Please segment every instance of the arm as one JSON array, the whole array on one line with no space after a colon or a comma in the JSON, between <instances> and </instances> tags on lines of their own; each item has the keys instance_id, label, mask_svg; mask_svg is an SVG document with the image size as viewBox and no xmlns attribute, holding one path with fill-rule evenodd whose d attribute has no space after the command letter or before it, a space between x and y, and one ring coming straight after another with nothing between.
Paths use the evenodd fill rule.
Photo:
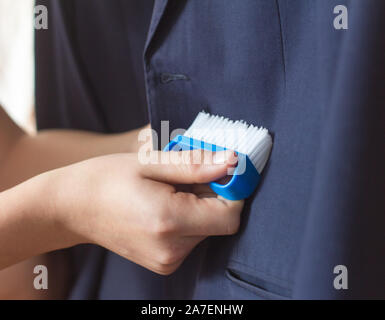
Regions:
<instances>
[{"instance_id":1,"label":"arm","mask_svg":"<svg viewBox=\"0 0 385 320\"><path fill-rule=\"evenodd\" d=\"M127 133L111 135L104 135L85 132L65 130L53 130L41 132L34 136L29 136L11 120L0 105L0 192L10 188L26 180L43 172L95 156L111 153L122 152L134 152L139 148L137 136L139 130L132 131ZM65 296L68 279L69 262L63 251L56 254L37 256L28 260L0 271L0 299L8 298L29 299L52 298L60 298ZM33 276L32 270L34 266L39 264L46 265L50 271L50 276L55 279L61 279L61 281L55 281L56 285L47 291L37 291L32 288ZM1 206L1 213L6 208Z\"/></svg>"},{"instance_id":2,"label":"arm","mask_svg":"<svg viewBox=\"0 0 385 320\"><path fill-rule=\"evenodd\" d=\"M208 236L234 234L238 229L243 202L220 199L213 194L209 194L209 187L204 184L218 179L226 175L227 170L238 160L232 151L218 152L213 162L212 152L197 150L192 151L163 153L159 152L150 152L150 159L157 160L145 164L139 160L137 154L117 154L95 158L66 167L41 174L15 187L0 193L0 207L2 211L0 218L0 270L8 267L28 258L47 252L85 243L93 243L104 247L155 272L162 274L169 274L175 271L194 247ZM181 192L178 188L180 184L192 187L189 192ZM172 158L166 163L160 163L163 156Z\"/></svg>"},{"instance_id":3,"label":"arm","mask_svg":"<svg viewBox=\"0 0 385 320\"><path fill-rule=\"evenodd\" d=\"M40 173L90 158L107 154L125 152L136 152L139 147L137 136L140 129L131 131L126 133L105 135L87 132L70 130L49 130L40 132L34 136L28 135L12 121L0 106L0 191L7 189Z\"/></svg>"},{"instance_id":4,"label":"arm","mask_svg":"<svg viewBox=\"0 0 385 320\"><path fill-rule=\"evenodd\" d=\"M229 201L217 198L205 184L225 176L229 168L237 162L236 156L230 151L216 153L214 160L211 152L197 150L192 152L149 152L148 156L152 161L146 164L140 161L137 154L124 153L98 157L38 175L18 185L0 193L0 270L4 270L4 277L13 277L20 281L26 273L30 274L31 261L22 266L11 267L20 262L43 253L85 243L94 243L106 248L157 273L166 275L175 271L195 246L209 235L233 235L238 229L243 202ZM0 124L2 157L1 162L3 177L7 177L7 186L15 184L14 174L19 181L50 167L76 161L82 157L91 156L87 152L92 151L96 155L102 152L114 152L109 148L113 145L102 136L76 132L77 141L73 142L74 136L69 132L56 132L52 141L52 131L34 138L25 136L23 132L3 116ZM0 286L0 298L30 298L28 293L20 297L21 287L12 295L12 290ZM33 166L38 166L38 170L32 167L30 162L26 163L22 175L14 162L20 157L31 157ZM39 157L34 157L35 147L39 147ZM33 292L31 297L38 298L40 293ZM61 274L60 280L66 283L66 278ZM184 184L183 192L178 188ZM53 294L44 298L57 297ZM165 164L163 158L170 159ZM26 283L28 289L32 283ZM8 283L5 278L1 283Z\"/></svg>"}]
</instances>

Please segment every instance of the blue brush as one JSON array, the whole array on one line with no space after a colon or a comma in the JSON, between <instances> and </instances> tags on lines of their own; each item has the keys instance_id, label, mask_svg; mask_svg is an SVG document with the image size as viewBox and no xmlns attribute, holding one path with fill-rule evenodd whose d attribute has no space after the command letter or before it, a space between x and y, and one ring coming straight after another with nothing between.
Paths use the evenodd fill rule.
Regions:
<instances>
[{"instance_id":1,"label":"blue brush","mask_svg":"<svg viewBox=\"0 0 385 320\"><path fill-rule=\"evenodd\" d=\"M181 135L176 136L166 147L164 151L177 151L186 150L203 149L215 152L229 149L237 152L238 158L238 163L232 174L231 180L225 184L221 184L217 182L211 182L209 187L217 194L228 200L241 200L249 197L255 190L260 180L262 171L264 168L269 157L272 147L272 139L267 129L255 127L243 121L233 121L223 117L214 116L204 112L200 112L193 123L183 136Z\"/></svg>"}]
</instances>

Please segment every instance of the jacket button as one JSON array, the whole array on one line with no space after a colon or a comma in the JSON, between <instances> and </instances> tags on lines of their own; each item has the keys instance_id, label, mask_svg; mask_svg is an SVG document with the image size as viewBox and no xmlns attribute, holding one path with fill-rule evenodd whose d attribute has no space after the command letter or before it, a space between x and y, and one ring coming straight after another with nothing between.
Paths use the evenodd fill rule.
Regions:
<instances>
[{"instance_id":1,"label":"jacket button","mask_svg":"<svg viewBox=\"0 0 385 320\"><path fill-rule=\"evenodd\" d=\"M178 74L166 73L162 73L160 78L161 82L161 83L165 84L169 83L173 81L183 80L187 81L190 80L188 76L183 74Z\"/></svg>"}]
</instances>

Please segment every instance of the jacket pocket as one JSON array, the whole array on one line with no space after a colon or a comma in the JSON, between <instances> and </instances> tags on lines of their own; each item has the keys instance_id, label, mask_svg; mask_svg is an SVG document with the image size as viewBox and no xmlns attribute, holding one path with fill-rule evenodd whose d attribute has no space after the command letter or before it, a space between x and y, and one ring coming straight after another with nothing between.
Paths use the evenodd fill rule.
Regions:
<instances>
[{"instance_id":1,"label":"jacket pocket","mask_svg":"<svg viewBox=\"0 0 385 320\"><path fill-rule=\"evenodd\" d=\"M291 293L291 289L287 287L284 287L273 282L267 280L263 278L252 272L247 268L247 270L240 265L235 262L230 262L226 269L225 273L227 278L234 283L264 299L271 300L283 300L290 299Z\"/></svg>"}]
</instances>

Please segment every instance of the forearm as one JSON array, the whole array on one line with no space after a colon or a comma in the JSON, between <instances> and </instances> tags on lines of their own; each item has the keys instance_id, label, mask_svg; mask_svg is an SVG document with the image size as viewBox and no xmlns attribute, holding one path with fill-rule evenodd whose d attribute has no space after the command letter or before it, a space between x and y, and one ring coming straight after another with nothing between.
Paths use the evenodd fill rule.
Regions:
<instances>
[{"instance_id":1,"label":"forearm","mask_svg":"<svg viewBox=\"0 0 385 320\"><path fill-rule=\"evenodd\" d=\"M137 152L139 147L138 136L140 129L120 134L113 134L107 135L82 131L68 130L50 130L42 131L37 134L32 136L27 134L19 127L18 127L0 106L0 191L5 190L40 173L90 158L112 153L131 152Z\"/></svg>"},{"instance_id":2,"label":"forearm","mask_svg":"<svg viewBox=\"0 0 385 320\"><path fill-rule=\"evenodd\" d=\"M13 144L7 149L6 154L0 163L0 191L7 189L40 173L90 158L106 154L125 152L136 152L139 146L137 137L139 130L136 130L121 134L107 135L78 131L66 130L50 130L48 131L43 131L34 136L30 136L26 134L20 134L13 140Z\"/></svg>"},{"instance_id":3,"label":"forearm","mask_svg":"<svg viewBox=\"0 0 385 320\"><path fill-rule=\"evenodd\" d=\"M44 255L13 265L19 261L38 254L66 246L64 242L59 242L62 232L53 218L46 220L50 214L46 206L53 201L47 194L50 190L41 191L42 187L34 186L30 181L6 192L1 192L43 172L92 157L110 153L127 152L136 152L139 147L137 136L140 130L135 130L124 134L106 135L68 130L53 130L40 132L34 136L29 136L13 122L0 106L0 271L0 299L10 299L21 298L25 299L56 298L65 297L68 286L68 260L64 252L60 252L55 255ZM36 264L52 265L49 274L55 276L55 285L46 292L31 290L31 266ZM13 266L2 270L6 265ZM20 279L29 279L24 282ZM43 179L38 177L33 180Z\"/></svg>"},{"instance_id":4,"label":"forearm","mask_svg":"<svg viewBox=\"0 0 385 320\"><path fill-rule=\"evenodd\" d=\"M44 253L74 245L76 242L75 237L71 238L61 224L56 213L54 196L55 190L52 186L53 182L49 175L42 175L35 178L6 191L0 193L0 270L31 257Z\"/></svg>"}]
</instances>

